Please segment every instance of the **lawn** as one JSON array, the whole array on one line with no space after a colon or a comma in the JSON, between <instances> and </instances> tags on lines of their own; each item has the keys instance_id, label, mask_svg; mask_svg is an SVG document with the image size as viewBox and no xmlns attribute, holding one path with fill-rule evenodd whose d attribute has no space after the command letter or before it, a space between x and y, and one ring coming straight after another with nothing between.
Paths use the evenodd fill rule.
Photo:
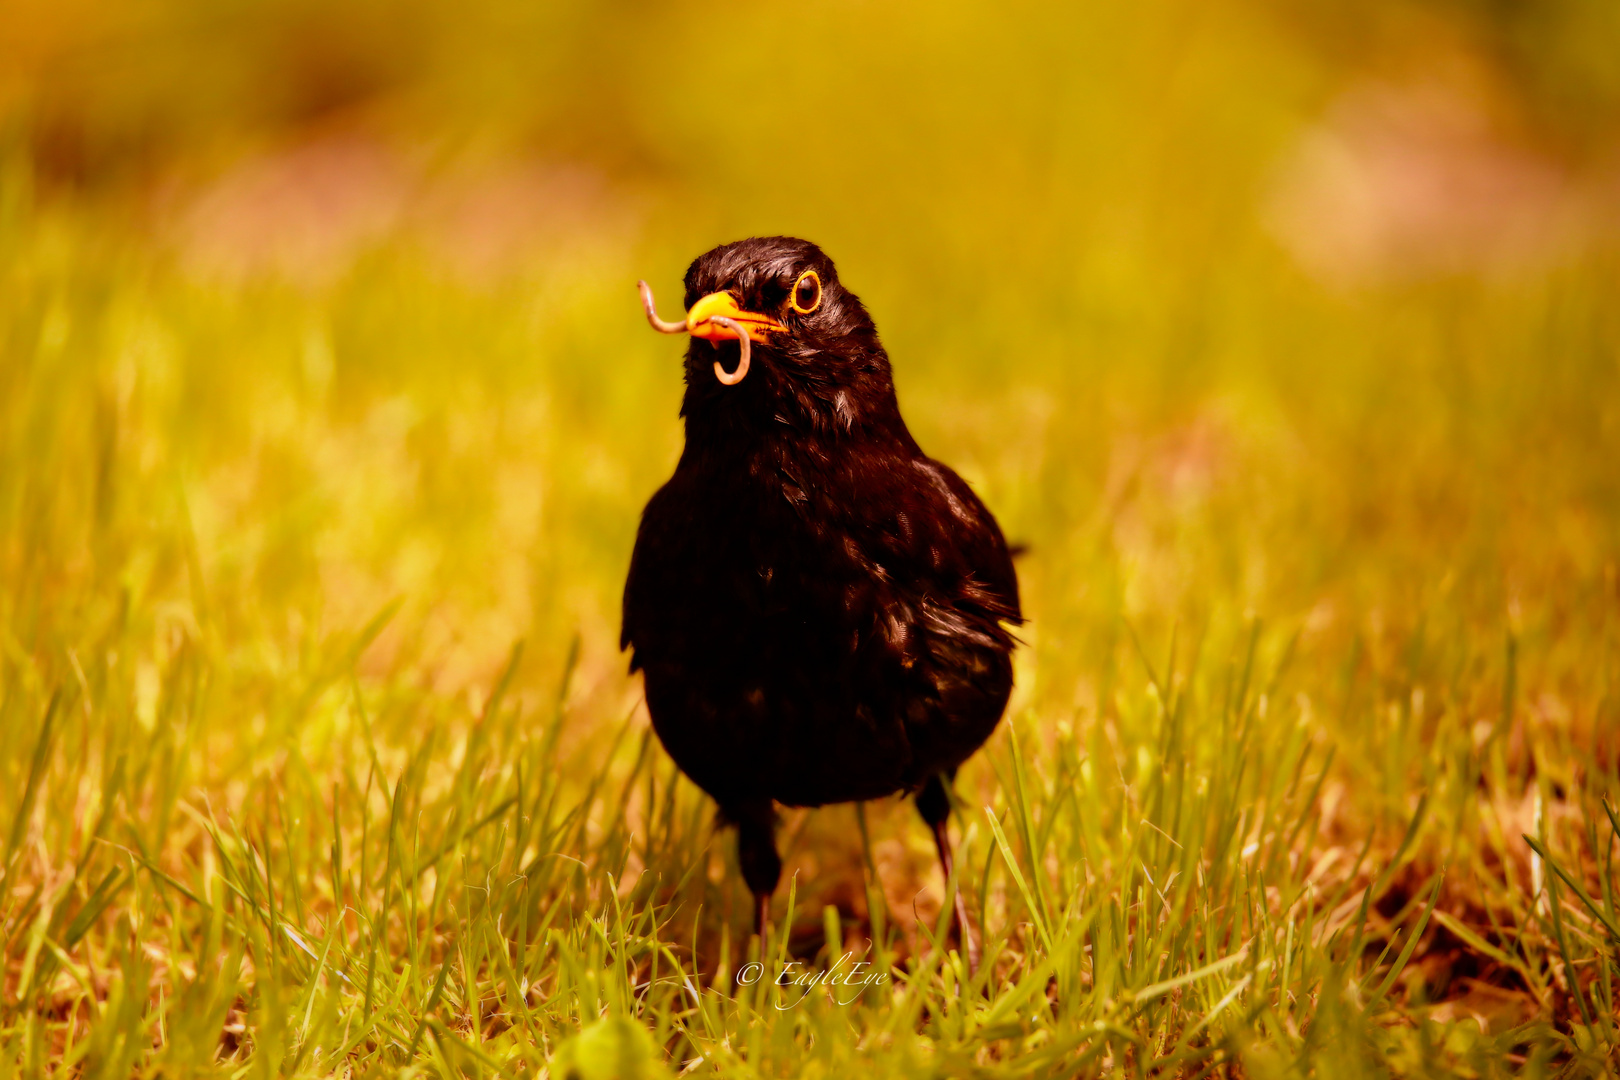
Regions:
<instances>
[{"instance_id":1,"label":"lawn","mask_svg":"<svg viewBox=\"0 0 1620 1080\"><path fill-rule=\"evenodd\" d=\"M1275 28L1191 27L1185 42L1092 11L1083 78L1012 66L991 72L1012 102L1027 88L1051 113L1003 112L904 53L889 77L912 141L884 145L880 119L851 114L865 150L767 185L707 161L700 121L648 89L680 66L647 53L624 92L659 152L586 170L390 148L380 121L190 158L173 184L63 185L16 139L0 159L0 1076L506 1076L615 1076L603 1046L646 1057L641 1075L793 1076L1603 1075L1620 1054L1620 885L1620 290L1613 245L1597 239L1479 269L1446 256L1408 273L1291 248L1277 162L1338 69L1278 45ZM1016 543L1027 615L1007 719L957 779L959 863L986 960L974 974L940 930L945 894L927 832L907 799L783 813L784 874L768 956L759 957L730 835L659 747L618 643L618 598L640 510L679 455L680 345L642 323L633 283L646 276L670 310L685 263L710 244L776 228L819 239L878 320L913 433L975 486ZM911 45L935 60L963 60L975 35L1025 32L966 15ZM873 57L809 27L798 54L851 74ZM1147 96L1154 125L1140 131L1096 96L1109 87ZM841 985L773 985L780 971L847 973ZM779 108L765 99L735 102L739 131ZM738 78L764 79L770 60L742 51ZM1169 51L1179 58L1163 86L1141 74ZM956 140L978 133L996 153L976 160ZM1403 233L1385 258L1422 264Z\"/></svg>"}]
</instances>

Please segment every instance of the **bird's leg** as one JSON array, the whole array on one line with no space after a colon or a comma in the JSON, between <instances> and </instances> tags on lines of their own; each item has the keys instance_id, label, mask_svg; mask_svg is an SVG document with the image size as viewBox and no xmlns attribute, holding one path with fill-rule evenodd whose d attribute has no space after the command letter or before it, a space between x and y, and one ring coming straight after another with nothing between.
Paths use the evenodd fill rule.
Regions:
<instances>
[{"instance_id":1,"label":"bird's leg","mask_svg":"<svg viewBox=\"0 0 1620 1080\"><path fill-rule=\"evenodd\" d=\"M921 815L932 829L947 888L949 888L954 874L954 856L948 832L950 801L946 786L947 782L945 775L937 774L927 781L917 798L917 806ZM954 909L959 941L967 955L970 976L976 975L980 959L979 944L968 919L964 893L958 880L954 892Z\"/></svg>"},{"instance_id":2,"label":"bird's leg","mask_svg":"<svg viewBox=\"0 0 1620 1080\"><path fill-rule=\"evenodd\" d=\"M761 940L761 959L764 954L764 940L769 918L770 898L780 878L782 865L774 843L774 814L771 804L767 801L733 808L727 815L738 824L738 855L742 874L755 900L755 928Z\"/></svg>"}]
</instances>

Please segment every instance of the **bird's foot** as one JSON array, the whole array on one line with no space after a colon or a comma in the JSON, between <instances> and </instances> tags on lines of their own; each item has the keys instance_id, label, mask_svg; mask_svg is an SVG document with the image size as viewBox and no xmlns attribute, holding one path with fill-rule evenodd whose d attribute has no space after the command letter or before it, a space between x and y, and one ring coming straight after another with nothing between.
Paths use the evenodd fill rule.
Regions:
<instances>
[{"instance_id":1,"label":"bird's foot","mask_svg":"<svg viewBox=\"0 0 1620 1080\"><path fill-rule=\"evenodd\" d=\"M946 885L953 893L954 919L957 939L967 959L970 978L976 977L981 957L979 942L967 914L967 907L964 892L959 881L952 882L955 875L953 854L945 819L933 823L934 836Z\"/></svg>"}]
</instances>

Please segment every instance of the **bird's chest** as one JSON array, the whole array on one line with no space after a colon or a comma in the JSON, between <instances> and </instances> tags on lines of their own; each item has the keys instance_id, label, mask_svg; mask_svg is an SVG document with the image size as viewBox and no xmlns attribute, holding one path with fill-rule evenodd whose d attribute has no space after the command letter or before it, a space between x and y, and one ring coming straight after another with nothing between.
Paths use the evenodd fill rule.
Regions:
<instances>
[{"instance_id":1,"label":"bird's chest","mask_svg":"<svg viewBox=\"0 0 1620 1080\"><path fill-rule=\"evenodd\" d=\"M857 616L851 599L862 592L861 584L881 572L863 550L860 527L849 518L849 496L836 486L789 476L771 475L696 487L688 502L694 512L683 515L668 572L682 578L693 607L746 633L762 622L780 633L801 626L812 632L834 631L839 623Z\"/></svg>"}]
</instances>

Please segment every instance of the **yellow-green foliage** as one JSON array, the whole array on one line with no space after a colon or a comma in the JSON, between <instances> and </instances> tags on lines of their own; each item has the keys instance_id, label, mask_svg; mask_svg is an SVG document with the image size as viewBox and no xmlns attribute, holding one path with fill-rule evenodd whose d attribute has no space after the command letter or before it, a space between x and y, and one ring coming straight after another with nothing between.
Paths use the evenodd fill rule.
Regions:
<instances>
[{"instance_id":1,"label":"yellow-green foliage","mask_svg":"<svg viewBox=\"0 0 1620 1080\"><path fill-rule=\"evenodd\" d=\"M1353 17L1262 4L697 6L317 5L285 0L231 13L174 0L127 17L10 2L14 78L0 89L0 1078L71 1068L88 1075L535 1075L598 1038L699 1076L1027 1076L1231 1069L1260 1076L1602 1070L1616 1052L1615 750L1620 719L1620 298L1601 163L1619 93L1608 9L1565 3L1532 13L1375 4ZM660 752L617 647L617 597L640 507L680 452L678 346L641 322L633 282L646 276L671 308L686 261L717 241L782 230L821 242L879 321L913 432L975 485L1017 543L1028 614L1010 719L958 780L962 876L987 954L978 976L933 941L943 894L927 836L904 801L787 814L775 954L749 979L748 902L710 807ZM1353 203L1309 202L1309 149L1437 72L1484 128L1449 127L1471 170L1522 178L1432 235L1418 215L1376 252L1314 258L1299 206L1318 206L1324 236ZM833 966L846 951L892 977L858 992L773 986L778 963Z\"/></svg>"},{"instance_id":2,"label":"yellow-green foliage","mask_svg":"<svg viewBox=\"0 0 1620 1080\"><path fill-rule=\"evenodd\" d=\"M660 1080L671 1074L662 1061L662 1053L644 1028L624 1017L610 1016L589 1024L578 1034L565 1041L548 1064L549 1073L561 1080Z\"/></svg>"}]
</instances>

